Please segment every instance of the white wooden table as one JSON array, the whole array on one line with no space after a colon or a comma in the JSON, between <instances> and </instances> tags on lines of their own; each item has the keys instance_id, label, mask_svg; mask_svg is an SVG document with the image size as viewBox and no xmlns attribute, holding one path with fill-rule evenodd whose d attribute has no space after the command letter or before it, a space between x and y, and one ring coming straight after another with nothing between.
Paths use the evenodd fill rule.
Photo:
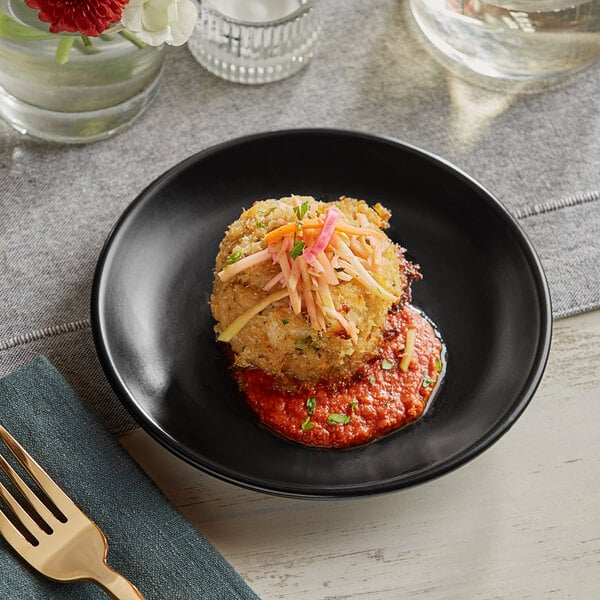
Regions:
<instances>
[{"instance_id":1,"label":"white wooden table","mask_svg":"<svg viewBox=\"0 0 600 600\"><path fill-rule=\"evenodd\" d=\"M591 600L600 596L600 310L555 322L553 345L544 380L524 415L500 441L473 462L433 482L387 495L363 499L334 501L290 500L247 491L208 476L175 458L139 429L120 438L123 444L181 511L219 549L263 599L410 599L562 599Z\"/></svg>"}]
</instances>

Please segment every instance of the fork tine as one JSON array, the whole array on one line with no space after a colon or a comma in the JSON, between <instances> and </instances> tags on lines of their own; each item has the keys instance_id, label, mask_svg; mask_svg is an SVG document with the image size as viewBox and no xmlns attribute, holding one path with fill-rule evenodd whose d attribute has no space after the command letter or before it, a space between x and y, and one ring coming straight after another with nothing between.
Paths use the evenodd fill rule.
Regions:
<instances>
[{"instance_id":1,"label":"fork tine","mask_svg":"<svg viewBox=\"0 0 600 600\"><path fill-rule=\"evenodd\" d=\"M47 525L51 526L52 522L56 520L56 518L47 507L23 480L0 453L0 467L30 504L34 510Z\"/></svg>"},{"instance_id":2,"label":"fork tine","mask_svg":"<svg viewBox=\"0 0 600 600\"><path fill-rule=\"evenodd\" d=\"M23 554L29 548L31 548L31 544L0 509L0 533L5 539L19 554Z\"/></svg>"},{"instance_id":3,"label":"fork tine","mask_svg":"<svg viewBox=\"0 0 600 600\"><path fill-rule=\"evenodd\" d=\"M40 527L27 512L4 485L0 482L0 497L12 511L17 518L21 523L38 542L44 532Z\"/></svg>"},{"instance_id":4,"label":"fork tine","mask_svg":"<svg viewBox=\"0 0 600 600\"><path fill-rule=\"evenodd\" d=\"M74 503L50 477L40 466L8 432L1 424L0 427L0 437L16 458L37 484L63 514L66 518L70 515L75 515L81 512Z\"/></svg>"}]
</instances>

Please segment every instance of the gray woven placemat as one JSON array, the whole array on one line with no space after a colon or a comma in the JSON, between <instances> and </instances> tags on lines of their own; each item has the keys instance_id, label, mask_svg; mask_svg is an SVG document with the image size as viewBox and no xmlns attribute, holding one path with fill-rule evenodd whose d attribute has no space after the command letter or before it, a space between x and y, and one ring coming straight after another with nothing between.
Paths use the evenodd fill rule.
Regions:
<instances>
[{"instance_id":1,"label":"gray woven placemat","mask_svg":"<svg viewBox=\"0 0 600 600\"><path fill-rule=\"evenodd\" d=\"M94 265L104 240L123 209L153 179L185 157L224 140L260 131L299 127L334 127L360 130L392 136L443 156L478 179L516 216L539 253L550 284L555 318L600 307L600 94L600 69L591 68L565 86L533 94L502 93L476 87L454 76L433 60L414 30L405 2L382 0L372 2L323 0L325 21L317 57L307 69L282 82L252 87L233 84L209 75L191 57L186 48L170 48L165 80L157 101L133 128L106 142L80 147L53 145L29 139L0 123L0 376L42 353L50 358L85 401L93 405L116 433L134 426L110 392L96 361L89 328L89 297Z\"/></svg>"}]
</instances>

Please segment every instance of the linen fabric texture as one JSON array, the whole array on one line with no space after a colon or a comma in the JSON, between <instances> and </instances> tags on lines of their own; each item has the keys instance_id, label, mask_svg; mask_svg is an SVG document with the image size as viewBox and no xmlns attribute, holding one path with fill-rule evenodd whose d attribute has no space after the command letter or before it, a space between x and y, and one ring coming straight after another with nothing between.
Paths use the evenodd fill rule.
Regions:
<instances>
[{"instance_id":1,"label":"linen fabric texture","mask_svg":"<svg viewBox=\"0 0 600 600\"><path fill-rule=\"evenodd\" d=\"M306 127L327 127L364 131L400 139L447 159L482 183L513 214L534 245L548 278L555 319L600 307L600 93L600 68L591 68L560 85L528 94L517 85L498 90L473 78L458 77L435 60L412 20L407 1L379 0L373 2L322 0L323 28L313 61L293 77L269 85L246 86L222 80L205 71L184 47L168 49L164 81L157 100L132 128L105 142L79 147L45 143L23 136L0 122L0 377L44 353L113 433L120 434L136 426L109 388L95 355L89 323L90 291L95 265L103 244L122 211L156 177L190 155L233 138L262 131ZM241 199L248 206L255 198Z\"/></svg>"},{"instance_id":2,"label":"linen fabric texture","mask_svg":"<svg viewBox=\"0 0 600 600\"><path fill-rule=\"evenodd\" d=\"M41 357L0 381L0 422L103 531L108 540L108 563L116 570L133 582L148 600L257 600L257 596L215 548L176 510L99 421L80 401L71 388L47 359ZM0 536L0 598L8 600L41 600L49 598L69 600L106 599L105 593L89 582L57 583L50 581L29 567ZM12 457L5 446L1 444L4 457Z\"/></svg>"}]
</instances>

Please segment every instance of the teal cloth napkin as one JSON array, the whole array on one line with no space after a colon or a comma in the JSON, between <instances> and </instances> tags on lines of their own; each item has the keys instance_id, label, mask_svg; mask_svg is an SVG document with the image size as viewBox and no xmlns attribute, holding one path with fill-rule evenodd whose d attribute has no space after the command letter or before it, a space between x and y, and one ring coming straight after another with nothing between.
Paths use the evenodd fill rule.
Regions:
<instances>
[{"instance_id":1,"label":"teal cloth napkin","mask_svg":"<svg viewBox=\"0 0 600 600\"><path fill-rule=\"evenodd\" d=\"M225 600L258 598L226 560L218 552L169 502L113 437L104 430L93 414L86 409L63 378L45 358L40 358L0 381L0 421L6 428L103 530L109 542L108 563L134 583L149 600ZM0 536L0 598L10 600L37 600L49 598L81 600L106 598L103 592L90 583L80 582L65 584L50 582L23 562ZM4 456L10 452L0 443Z\"/></svg>"}]
</instances>

